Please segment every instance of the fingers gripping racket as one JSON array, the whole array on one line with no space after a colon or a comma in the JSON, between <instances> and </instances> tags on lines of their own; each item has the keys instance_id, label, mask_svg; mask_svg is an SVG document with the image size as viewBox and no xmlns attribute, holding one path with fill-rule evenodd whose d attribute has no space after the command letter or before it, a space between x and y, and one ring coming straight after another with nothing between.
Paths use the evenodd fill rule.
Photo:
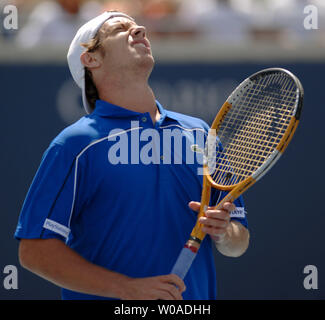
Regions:
<instances>
[{"instance_id":1,"label":"fingers gripping racket","mask_svg":"<svg viewBox=\"0 0 325 320\"><path fill-rule=\"evenodd\" d=\"M228 201L232 202L242 194L265 174L277 161L288 145L298 125L303 101L303 88L298 78L285 69L272 68L263 70L254 74L245 80L236 88L223 105L216 117L210 129L205 148L205 158L203 168L203 186L200 209L198 219L204 215L210 201L211 187L229 192L216 206L216 208L222 207L223 203ZM188 240L181 252L171 272L183 279L187 273L205 236L201 229L202 225L197 221Z\"/></svg>"}]
</instances>

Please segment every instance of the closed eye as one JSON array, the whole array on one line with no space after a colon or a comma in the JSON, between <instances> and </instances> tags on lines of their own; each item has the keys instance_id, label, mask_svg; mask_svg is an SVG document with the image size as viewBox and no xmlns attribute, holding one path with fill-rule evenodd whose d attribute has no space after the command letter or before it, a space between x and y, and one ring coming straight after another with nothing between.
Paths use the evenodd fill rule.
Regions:
<instances>
[{"instance_id":1,"label":"closed eye","mask_svg":"<svg viewBox=\"0 0 325 320\"><path fill-rule=\"evenodd\" d=\"M127 22L118 21L112 25L108 26L105 31L105 35L107 36L116 34L127 31L131 28L131 26L136 24L130 21L130 22L131 23Z\"/></svg>"},{"instance_id":2,"label":"closed eye","mask_svg":"<svg viewBox=\"0 0 325 320\"><path fill-rule=\"evenodd\" d=\"M126 31L130 28L132 24L130 23L121 23L123 22L119 23L114 27L112 31L115 32L119 32Z\"/></svg>"},{"instance_id":3,"label":"closed eye","mask_svg":"<svg viewBox=\"0 0 325 320\"><path fill-rule=\"evenodd\" d=\"M112 30L115 31L119 31L124 30L122 31L126 30L126 26L124 24L120 24L122 25L119 25Z\"/></svg>"}]
</instances>

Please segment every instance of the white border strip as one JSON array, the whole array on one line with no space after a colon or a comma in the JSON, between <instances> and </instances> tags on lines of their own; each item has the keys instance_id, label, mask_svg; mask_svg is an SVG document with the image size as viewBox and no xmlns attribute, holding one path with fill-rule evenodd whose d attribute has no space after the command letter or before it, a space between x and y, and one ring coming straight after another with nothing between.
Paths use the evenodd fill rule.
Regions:
<instances>
[{"instance_id":1,"label":"white border strip","mask_svg":"<svg viewBox=\"0 0 325 320\"><path fill-rule=\"evenodd\" d=\"M236 209L230 212L230 217L233 218L245 218L245 217L247 213L244 208L245 207L236 207Z\"/></svg>"},{"instance_id":2,"label":"white border strip","mask_svg":"<svg viewBox=\"0 0 325 320\"><path fill-rule=\"evenodd\" d=\"M43 228L50 230L58 234L59 234L65 238L69 238L68 237L70 233L70 229L67 227L53 220L47 219L46 219L43 225Z\"/></svg>"}]
</instances>

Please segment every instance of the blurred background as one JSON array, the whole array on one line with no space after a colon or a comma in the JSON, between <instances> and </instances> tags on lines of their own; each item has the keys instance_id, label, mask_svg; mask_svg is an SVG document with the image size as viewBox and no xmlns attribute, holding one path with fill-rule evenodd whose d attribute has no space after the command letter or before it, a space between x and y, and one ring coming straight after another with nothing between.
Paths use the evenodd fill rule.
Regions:
<instances>
[{"instance_id":1,"label":"blurred background","mask_svg":"<svg viewBox=\"0 0 325 320\"><path fill-rule=\"evenodd\" d=\"M325 293L325 211L322 203L324 174L323 165L325 155L323 126L325 93L325 0L129 0L101 1L63 0L51 1L28 0L0 1L0 100L1 116L0 137L1 141L0 262L0 299L60 299L60 289L23 269L19 264L17 256L18 243L13 237L20 209L44 151L52 139L64 128L84 115L79 90L72 80L66 61L68 47L79 26L105 10L119 9L135 17L138 24L146 25L156 62L150 81L157 98L167 108L202 118L210 124L218 109L237 84L254 72L266 67L285 67L300 77L305 90L305 102L300 125L294 138L283 157L273 170L245 195L251 239L250 249L239 259L226 258L215 252L219 299L325 299ZM3 271L6 265L15 265L18 270L18 289L6 290L3 284L6 275ZM305 289L304 284L304 267L312 264L318 269L317 289ZM17 7L18 21L9 20L10 5Z\"/></svg>"}]
</instances>

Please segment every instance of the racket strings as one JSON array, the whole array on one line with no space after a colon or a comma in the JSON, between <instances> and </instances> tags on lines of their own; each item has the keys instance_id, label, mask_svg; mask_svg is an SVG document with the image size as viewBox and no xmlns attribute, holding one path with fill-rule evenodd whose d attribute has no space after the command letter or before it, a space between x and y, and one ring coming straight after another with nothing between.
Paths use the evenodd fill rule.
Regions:
<instances>
[{"instance_id":1,"label":"racket strings","mask_svg":"<svg viewBox=\"0 0 325 320\"><path fill-rule=\"evenodd\" d=\"M218 148L215 159L216 167L212 176L215 182L222 185L228 185L237 183L249 176L260 167L275 149L284 134L292 116L296 103L296 84L291 78L278 74L273 74L261 78L254 83L233 105L222 121L217 134L223 148Z\"/></svg>"},{"instance_id":2,"label":"racket strings","mask_svg":"<svg viewBox=\"0 0 325 320\"><path fill-rule=\"evenodd\" d=\"M242 148L245 137L247 141L247 136L246 132L248 127L250 130L250 137L252 138L256 132L254 126L250 125L250 121L247 120L248 116L247 110L243 111L241 106L246 106L248 102L250 105L253 96L254 96L256 88L254 85L253 90L255 91L250 90L246 92L237 104L241 107L239 108L233 108L233 115L228 116L227 121L224 122L225 131L220 130L219 134L224 145L225 143L225 135L234 132L237 139L233 139L233 143L229 143L227 147L231 146L234 152L228 152L228 158L223 157L224 160L223 163L227 163L232 168L236 168L236 175L239 179L243 174L245 178L245 176L249 174L249 167L243 168L238 166L239 160L241 161L255 151L254 147L252 151L251 147L254 143L250 143L246 152ZM217 177L220 183L224 184L227 175L222 175L223 171L230 169L223 166L221 171L219 165L219 172ZM242 129L237 129L236 133L234 125L241 122L245 122L245 127ZM253 164L257 164L258 156L262 156L260 152L258 155L254 157L254 160ZM253 122L255 125L257 124L256 117L254 117ZM242 169L246 169L244 173ZM216 173L213 177L216 178ZM222 180L220 181L221 176ZM246 145L247 148L247 142Z\"/></svg>"},{"instance_id":3,"label":"racket strings","mask_svg":"<svg viewBox=\"0 0 325 320\"><path fill-rule=\"evenodd\" d=\"M235 152L230 153L230 157L228 157L232 166L236 166L237 164L237 169L240 169L239 173L245 176L250 174L253 170L258 168L259 164L259 159L262 163L268 155L274 148L267 143L257 145L262 149L255 148L257 140L265 139L271 135L267 134L262 134L262 127L269 124L260 122L256 116L250 118L254 121L246 121L246 130L238 130L236 138L237 142L232 145ZM252 161L247 161L249 158L251 153L255 154L251 160ZM249 136L243 134L243 131L249 132ZM277 141L273 137L270 142L275 142ZM238 165L239 159L242 166L240 168ZM285 131L280 132L282 135ZM244 167L243 165L245 161L246 162ZM235 161L238 163L231 163Z\"/></svg>"},{"instance_id":4,"label":"racket strings","mask_svg":"<svg viewBox=\"0 0 325 320\"><path fill-rule=\"evenodd\" d=\"M246 132L248 127L249 130L252 138L250 142L250 145L255 145L254 140L256 140L256 135L257 131L259 131L261 135L261 130L260 130L265 124L261 123L258 118L262 119L261 118L259 114L259 117L255 116L250 118L253 120L251 124L250 122L252 121L246 121ZM252 151L248 145L248 152L243 151L242 148L238 148L238 144L236 144L237 148L237 157L238 157L238 151L239 153L239 157L242 158L247 158ZM238 140L242 142L244 141L243 137L247 138L247 134L246 136L237 133L237 142ZM255 168L247 168L247 165L245 169L249 174L250 170ZM250 163L252 166L252 164L256 166L258 165L255 161ZM264 151L268 151L267 149L267 144L265 144ZM236 156L233 152L232 157L233 159L234 157L235 156ZM256 125L252 127L252 123ZM255 157L253 160L257 160L255 155ZM272 148L268 148L270 150L272 150ZM265 134L264 137L265 139ZM247 142L246 145L247 147Z\"/></svg>"}]
</instances>

